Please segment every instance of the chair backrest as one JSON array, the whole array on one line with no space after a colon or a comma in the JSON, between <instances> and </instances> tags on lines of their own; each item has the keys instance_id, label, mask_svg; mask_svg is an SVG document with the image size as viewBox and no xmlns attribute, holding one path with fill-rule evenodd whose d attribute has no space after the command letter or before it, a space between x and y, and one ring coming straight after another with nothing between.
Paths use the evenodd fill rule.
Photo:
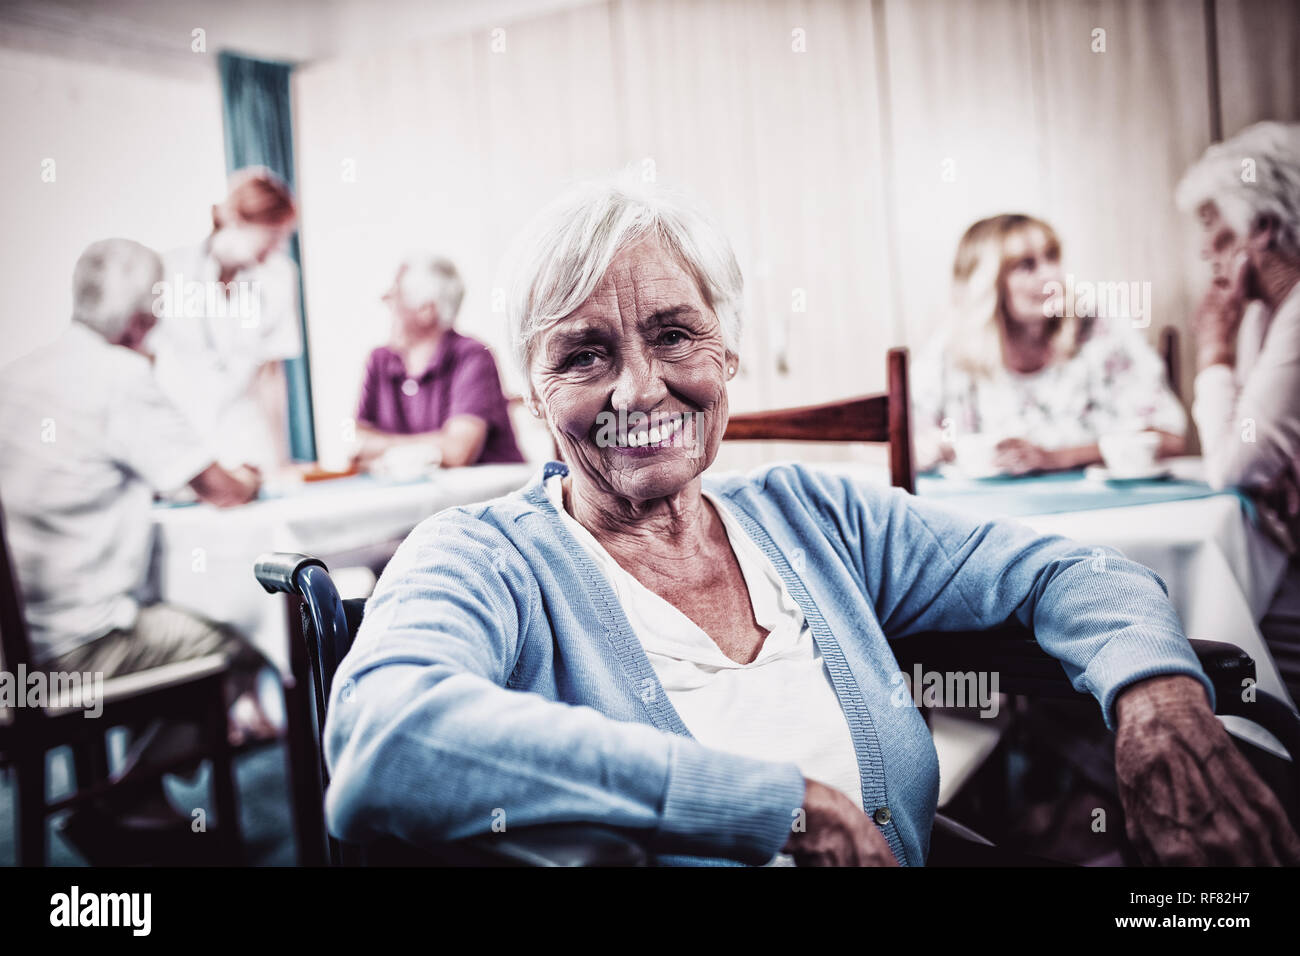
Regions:
<instances>
[{"instance_id":1,"label":"chair backrest","mask_svg":"<svg viewBox=\"0 0 1300 956\"><path fill-rule=\"evenodd\" d=\"M1172 326L1166 326L1161 329L1159 340L1159 352L1165 369L1167 385L1175 396L1181 399L1180 380L1180 339L1178 330Z\"/></svg>"},{"instance_id":2,"label":"chair backrest","mask_svg":"<svg viewBox=\"0 0 1300 956\"><path fill-rule=\"evenodd\" d=\"M5 521L2 508L0 508L0 668L16 674L20 667L29 668L33 665L30 642L17 574L7 540ZM17 725L40 719L45 715L41 707L15 707L9 717L13 724Z\"/></svg>"},{"instance_id":3,"label":"chair backrest","mask_svg":"<svg viewBox=\"0 0 1300 956\"><path fill-rule=\"evenodd\" d=\"M729 419L723 439L733 441L791 441L884 443L889 445L891 484L915 494L915 461L912 440L908 378L908 353L906 348L893 348L887 352L887 389L886 393L863 396L829 403L752 413L733 414Z\"/></svg>"}]
</instances>

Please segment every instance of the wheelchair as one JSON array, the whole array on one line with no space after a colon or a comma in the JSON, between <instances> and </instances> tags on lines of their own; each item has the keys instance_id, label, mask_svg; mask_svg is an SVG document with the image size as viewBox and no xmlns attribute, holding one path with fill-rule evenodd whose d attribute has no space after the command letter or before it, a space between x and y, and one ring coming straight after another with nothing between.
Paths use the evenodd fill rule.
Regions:
<instances>
[{"instance_id":1,"label":"wheelchair","mask_svg":"<svg viewBox=\"0 0 1300 956\"><path fill-rule=\"evenodd\" d=\"M487 833L420 849L393 838L361 846L339 841L325 831L319 834L332 865L505 866L646 866L655 863L647 833L584 823L533 825L503 833ZM253 573L268 594L286 594L294 638L303 642L309 659L316 718L315 746L319 765L319 800L328 781L321 736L336 669L350 649L364 615L365 600L342 600L323 560L297 553L269 553L258 558ZM1028 698L1079 698L1059 662L1046 653L1028 630L1017 624L982 632L934 632L907 637L892 644L900 669L907 673L918 663L927 669L945 671L992 671L999 674L1001 692ZM1191 639L1190 644L1216 690L1216 714L1245 717L1273 735L1292 757L1288 769L1291 793L1300 793L1300 717L1278 698L1255 687L1252 700L1243 700L1242 687L1256 678L1253 658L1233 644ZM989 840L941 814L935 814L930 865L945 865L935 857L942 848L953 856L980 859L980 847L994 847ZM1043 865L1061 865L1049 860L1029 858L1025 861Z\"/></svg>"}]
</instances>

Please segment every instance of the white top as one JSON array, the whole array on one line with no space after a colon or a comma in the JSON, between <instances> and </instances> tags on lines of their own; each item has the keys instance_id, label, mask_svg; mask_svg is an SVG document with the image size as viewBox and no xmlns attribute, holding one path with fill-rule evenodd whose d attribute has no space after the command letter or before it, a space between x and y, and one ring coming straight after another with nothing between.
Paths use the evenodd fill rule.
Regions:
<instances>
[{"instance_id":1,"label":"white top","mask_svg":"<svg viewBox=\"0 0 1300 956\"><path fill-rule=\"evenodd\" d=\"M272 425L256 400L252 387L257 372L264 363L296 357L302 350L298 305L298 269L285 253L273 252L265 262L236 273L229 296L218 287L220 268L204 243L171 251L164 258L165 271L158 324L147 340L147 348L156 355L156 374L161 387L201 434L213 442L222 464L231 467L249 462L268 471L281 463L283 438L273 432Z\"/></svg>"},{"instance_id":2,"label":"white top","mask_svg":"<svg viewBox=\"0 0 1300 956\"><path fill-rule=\"evenodd\" d=\"M210 450L195 439L189 423L159 390L146 357L114 345L75 321L56 341L8 366L0 376L0 487L9 545L16 565L35 655L39 658L55 656L134 621L138 608L132 593L146 581L152 544L151 504L154 491L170 491L184 485L214 460Z\"/></svg>"},{"instance_id":3,"label":"white top","mask_svg":"<svg viewBox=\"0 0 1300 956\"><path fill-rule=\"evenodd\" d=\"M1300 496L1300 283L1272 313L1260 300L1248 304L1238 331L1236 368L1217 363L1202 370L1196 377L1193 413L1200 435L1207 479L1211 484L1270 490L1260 508L1270 529L1293 551L1300 531L1300 516L1282 503Z\"/></svg>"},{"instance_id":4,"label":"white top","mask_svg":"<svg viewBox=\"0 0 1300 956\"><path fill-rule=\"evenodd\" d=\"M827 668L801 610L789 594L773 565L715 495L703 492L719 513L743 574L757 622L769 632L755 660L745 665L728 658L708 635L676 607L640 583L611 557L601 544L564 509L561 475L547 479L546 492L569 528L608 579L665 692L691 734L703 745L760 759L796 763L805 776L836 788L862 807L860 775L851 733Z\"/></svg>"},{"instance_id":5,"label":"white top","mask_svg":"<svg viewBox=\"0 0 1300 956\"><path fill-rule=\"evenodd\" d=\"M911 387L917 429L944 429L946 420L955 436L981 435L1022 438L1046 450L1092 444L1109 431L1153 428L1182 436L1187 426L1187 415L1167 385L1164 364L1140 334L1118 322L1096 318L1091 331L1074 356L1029 374L998 368L990 378L978 378L955 364L951 357L948 333L923 350L913 365Z\"/></svg>"}]
</instances>

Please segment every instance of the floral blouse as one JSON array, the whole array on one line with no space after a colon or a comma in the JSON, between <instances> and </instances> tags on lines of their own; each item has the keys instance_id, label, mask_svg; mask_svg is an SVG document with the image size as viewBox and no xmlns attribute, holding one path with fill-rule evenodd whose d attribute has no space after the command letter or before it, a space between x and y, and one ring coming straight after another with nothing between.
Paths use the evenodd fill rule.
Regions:
<instances>
[{"instance_id":1,"label":"floral blouse","mask_svg":"<svg viewBox=\"0 0 1300 956\"><path fill-rule=\"evenodd\" d=\"M1108 431L1154 428L1180 436L1186 432L1187 414L1166 384L1164 364L1139 334L1098 319L1075 356L1032 373L1019 373L1001 367L990 379L979 379L956 367L950 359L946 335L921 352L912 369L911 384L916 429L947 429L947 437L954 439L966 433L1022 438L1046 450L1092 444Z\"/></svg>"}]
</instances>

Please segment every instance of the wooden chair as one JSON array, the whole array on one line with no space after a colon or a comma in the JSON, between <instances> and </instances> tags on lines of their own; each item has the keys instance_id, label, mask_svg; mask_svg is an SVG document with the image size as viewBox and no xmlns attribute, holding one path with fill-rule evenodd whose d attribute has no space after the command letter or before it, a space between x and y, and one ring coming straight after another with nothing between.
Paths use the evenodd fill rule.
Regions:
<instances>
[{"instance_id":1,"label":"wooden chair","mask_svg":"<svg viewBox=\"0 0 1300 956\"><path fill-rule=\"evenodd\" d=\"M16 787L15 821L17 861L24 866L44 866L47 860L46 821L50 815L132 787L206 756L212 763L213 806L217 817L214 860L237 864L242 857L237 803L227 725L224 683L230 668L224 656L214 655L104 680L98 700L86 700L86 694L67 691L43 707L0 707L0 767L13 767ZM156 719L190 723L200 728L203 743L201 752L182 756L149 774L108 773L106 734L111 727L144 725ZM0 670L12 675L41 671L34 664L15 570L5 537L3 516L0 512ZM73 747L76 788L72 794L53 802L47 798L46 757L50 750L63 746ZM86 710L103 704L99 718L88 717Z\"/></svg>"},{"instance_id":2,"label":"wooden chair","mask_svg":"<svg viewBox=\"0 0 1300 956\"><path fill-rule=\"evenodd\" d=\"M745 441L843 442L884 443L889 445L891 484L915 494L915 464L912 440L908 378L908 352L906 348L891 348L887 354L887 392L821 404L752 413L732 414L723 435L724 440Z\"/></svg>"}]
</instances>

